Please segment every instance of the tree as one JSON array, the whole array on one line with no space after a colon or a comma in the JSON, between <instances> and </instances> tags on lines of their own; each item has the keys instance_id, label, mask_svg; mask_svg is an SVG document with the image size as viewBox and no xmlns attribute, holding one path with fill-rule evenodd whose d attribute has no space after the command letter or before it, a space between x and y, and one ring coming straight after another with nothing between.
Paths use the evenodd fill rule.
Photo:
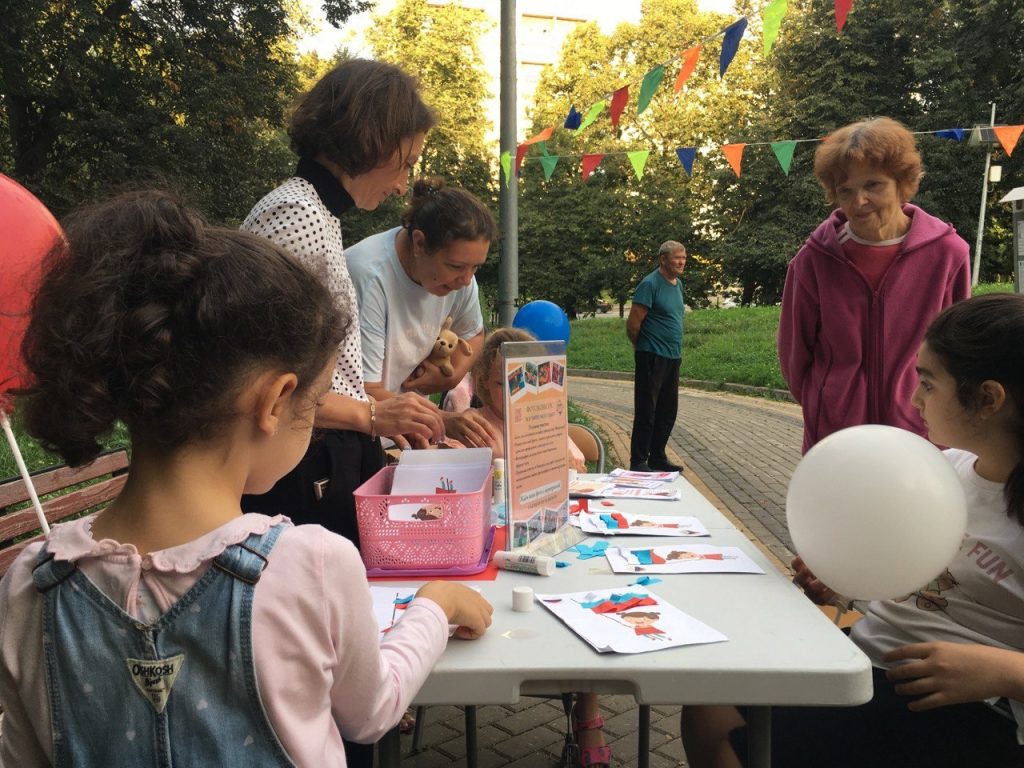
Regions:
<instances>
[{"instance_id":1,"label":"tree","mask_svg":"<svg viewBox=\"0 0 1024 768\"><path fill-rule=\"evenodd\" d=\"M237 222L257 198L290 170L293 160L281 130L284 110L296 93L295 35L285 0L68 0L59 4L44 0L5 0L0 49L0 165L33 190L58 214L77 204L125 185L157 184L181 187L214 221ZM335 21L364 6L362 2L331 0L326 10Z\"/></svg>"}]
</instances>

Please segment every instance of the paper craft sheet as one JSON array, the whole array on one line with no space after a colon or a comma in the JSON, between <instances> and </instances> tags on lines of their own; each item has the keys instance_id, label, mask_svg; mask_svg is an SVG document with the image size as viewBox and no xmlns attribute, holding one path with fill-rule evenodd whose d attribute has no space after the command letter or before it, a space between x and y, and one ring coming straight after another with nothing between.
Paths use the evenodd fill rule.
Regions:
<instances>
[{"instance_id":1,"label":"paper craft sheet","mask_svg":"<svg viewBox=\"0 0 1024 768\"><path fill-rule=\"evenodd\" d=\"M605 483L588 480L576 480L569 485L569 492L572 497L607 498L625 498L672 501L681 499L681 493L679 489L663 483L654 488L622 486L611 483Z\"/></svg>"},{"instance_id":2,"label":"paper craft sheet","mask_svg":"<svg viewBox=\"0 0 1024 768\"><path fill-rule=\"evenodd\" d=\"M616 468L609 473L609 477L619 479L656 480L663 482L670 482L675 480L679 475L679 471L663 472L640 472L628 470L621 468Z\"/></svg>"},{"instance_id":3,"label":"paper craft sheet","mask_svg":"<svg viewBox=\"0 0 1024 768\"><path fill-rule=\"evenodd\" d=\"M381 639L401 619L406 608L417 590L404 587L395 588L376 586L370 586L373 603L373 609Z\"/></svg>"},{"instance_id":4,"label":"paper craft sheet","mask_svg":"<svg viewBox=\"0 0 1024 768\"><path fill-rule=\"evenodd\" d=\"M680 516L646 515L622 512L610 508L594 512L580 512L577 518L582 532L609 535L633 535L682 537L709 536L709 532L696 517Z\"/></svg>"},{"instance_id":5,"label":"paper craft sheet","mask_svg":"<svg viewBox=\"0 0 1024 768\"><path fill-rule=\"evenodd\" d=\"M563 594L538 594L537 599L599 653L640 653L686 645L727 641L725 635L681 611L648 591L638 587L627 587Z\"/></svg>"},{"instance_id":6,"label":"paper craft sheet","mask_svg":"<svg viewBox=\"0 0 1024 768\"><path fill-rule=\"evenodd\" d=\"M714 545L681 543L674 545L651 547L609 547L605 554L611 568L615 573L644 573L667 574L696 573L741 573L764 574L763 570L738 547L718 547Z\"/></svg>"}]
</instances>

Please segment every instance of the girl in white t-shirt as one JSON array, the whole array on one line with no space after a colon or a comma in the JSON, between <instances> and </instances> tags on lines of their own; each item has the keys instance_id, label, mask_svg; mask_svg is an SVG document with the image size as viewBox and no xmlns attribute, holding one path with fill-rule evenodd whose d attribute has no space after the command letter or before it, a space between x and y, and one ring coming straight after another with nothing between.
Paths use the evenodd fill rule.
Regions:
<instances>
[{"instance_id":1,"label":"girl in white t-shirt","mask_svg":"<svg viewBox=\"0 0 1024 768\"><path fill-rule=\"evenodd\" d=\"M872 601L851 631L851 638L871 659L875 668L873 700L853 708L774 708L772 730L772 757L775 764L795 768L803 766L843 766L958 768L971 765L1024 766L1024 728L1024 642L1024 295L996 294L966 299L942 311L929 326L917 355L918 386L912 398L935 444L951 446L945 453L962 479L968 504L968 523L960 551L942 574L916 592L895 600ZM694 766L738 766L744 740L743 720L736 709L723 707L685 707L681 721L687 757ZM794 562L795 582L820 605L837 599L798 558Z\"/></svg>"},{"instance_id":2,"label":"girl in white t-shirt","mask_svg":"<svg viewBox=\"0 0 1024 768\"><path fill-rule=\"evenodd\" d=\"M101 512L54 527L45 541L29 544L0 583L0 709L4 711L0 764L22 768L47 765L346 766L343 738L370 744L395 725L446 645L450 623L461 637L478 637L490 623L491 608L478 593L449 581L426 584L385 640L378 633L365 573L353 543L316 525L292 526L286 517L242 513L241 495L265 491L294 466L308 449L317 403L330 387L336 350L350 328L350 313L313 274L268 240L233 230L210 228L171 195L146 191L116 198L71 217L37 294L22 351L33 384L17 401L27 430L75 466L91 462L116 421L126 424L131 436L131 470L120 496Z\"/></svg>"}]
</instances>

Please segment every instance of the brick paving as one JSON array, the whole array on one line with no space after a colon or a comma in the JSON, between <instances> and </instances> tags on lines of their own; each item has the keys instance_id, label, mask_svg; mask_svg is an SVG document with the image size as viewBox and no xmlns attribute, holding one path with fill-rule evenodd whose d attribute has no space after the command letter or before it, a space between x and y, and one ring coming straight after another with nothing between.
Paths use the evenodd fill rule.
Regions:
<instances>
[{"instance_id":1,"label":"brick paving","mask_svg":"<svg viewBox=\"0 0 1024 768\"><path fill-rule=\"evenodd\" d=\"M669 457L686 466L686 477L784 572L792 558L792 544L785 527L785 498L787 482L801 455L802 421L799 407L790 403L717 391L713 392L681 387L678 419L668 447ZM518 705L481 707L477 709L478 740L477 765L481 768L544 768L558 764L567 723L560 700L524 698ZM586 412L606 436L610 467L628 462L632 410L632 377L605 379L570 371L568 396ZM426 709L420 752L411 756L412 735L402 736L402 765L414 768L467 765L463 710L457 707L439 706ZM637 766L637 707L630 696L601 696L601 706L606 719L605 736L612 749L614 766ZM650 768L687 765L679 734L679 707L659 706L651 708Z\"/></svg>"}]
</instances>

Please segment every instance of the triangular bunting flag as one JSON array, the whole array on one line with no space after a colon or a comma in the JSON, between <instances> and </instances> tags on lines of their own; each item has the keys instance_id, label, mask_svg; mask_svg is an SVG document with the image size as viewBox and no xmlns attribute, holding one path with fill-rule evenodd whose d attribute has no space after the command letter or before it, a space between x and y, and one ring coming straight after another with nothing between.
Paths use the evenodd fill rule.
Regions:
<instances>
[{"instance_id":1,"label":"triangular bunting flag","mask_svg":"<svg viewBox=\"0 0 1024 768\"><path fill-rule=\"evenodd\" d=\"M720 58L720 77L724 77L724 74L734 57L738 49L738 46L748 24L747 19L744 17L735 22L727 28L724 33Z\"/></svg>"},{"instance_id":2,"label":"triangular bunting flag","mask_svg":"<svg viewBox=\"0 0 1024 768\"><path fill-rule=\"evenodd\" d=\"M778 35L782 20L787 11L788 5L787 0L772 0L771 4L765 9L763 17L763 32L764 52L766 56L770 54L772 48Z\"/></svg>"},{"instance_id":3,"label":"triangular bunting flag","mask_svg":"<svg viewBox=\"0 0 1024 768\"><path fill-rule=\"evenodd\" d=\"M524 143L517 146L515 162L515 174L518 178L520 174L520 169L528 147L527 143Z\"/></svg>"},{"instance_id":4,"label":"triangular bunting flag","mask_svg":"<svg viewBox=\"0 0 1024 768\"><path fill-rule=\"evenodd\" d=\"M677 95L681 88L693 72L698 62L702 46L699 44L683 52L683 62L681 68L674 85L674 93Z\"/></svg>"},{"instance_id":5,"label":"triangular bunting flag","mask_svg":"<svg viewBox=\"0 0 1024 768\"><path fill-rule=\"evenodd\" d=\"M563 126L565 129L572 130L578 129L582 120L582 115L576 110L575 105L572 105L570 110L564 122Z\"/></svg>"},{"instance_id":6,"label":"triangular bunting flag","mask_svg":"<svg viewBox=\"0 0 1024 768\"><path fill-rule=\"evenodd\" d=\"M576 131L580 132L587 128L594 122L604 109L606 105L606 100L602 100L591 106L591 107Z\"/></svg>"},{"instance_id":7,"label":"triangular bunting flag","mask_svg":"<svg viewBox=\"0 0 1024 768\"><path fill-rule=\"evenodd\" d=\"M676 153L680 163L682 164L688 175L692 177L693 167L696 151L696 147L686 147L682 148L677 148Z\"/></svg>"},{"instance_id":8,"label":"triangular bunting flag","mask_svg":"<svg viewBox=\"0 0 1024 768\"><path fill-rule=\"evenodd\" d=\"M796 143L796 141L779 141L771 143L771 147L776 157L786 176L788 176Z\"/></svg>"},{"instance_id":9,"label":"triangular bunting flag","mask_svg":"<svg viewBox=\"0 0 1024 768\"><path fill-rule=\"evenodd\" d=\"M638 180L642 179L646 162L650 153L649 149L642 151L627 152L627 156L633 168Z\"/></svg>"},{"instance_id":10,"label":"triangular bunting flag","mask_svg":"<svg viewBox=\"0 0 1024 768\"><path fill-rule=\"evenodd\" d=\"M509 187L511 172L511 155L509 151L505 151L501 153L500 160L501 167L504 173L505 183L506 187Z\"/></svg>"},{"instance_id":11,"label":"triangular bunting flag","mask_svg":"<svg viewBox=\"0 0 1024 768\"><path fill-rule=\"evenodd\" d=\"M581 171L582 181L586 182L593 171L601 162L605 155L603 154L590 154L582 156Z\"/></svg>"},{"instance_id":12,"label":"triangular bunting flag","mask_svg":"<svg viewBox=\"0 0 1024 768\"><path fill-rule=\"evenodd\" d=\"M852 6L852 0L836 0L834 1L837 32L841 32L846 22L847 16Z\"/></svg>"},{"instance_id":13,"label":"triangular bunting flag","mask_svg":"<svg viewBox=\"0 0 1024 768\"><path fill-rule=\"evenodd\" d=\"M721 149L725 155L729 163L737 177L741 177L741 170L742 158L746 143L738 143L734 144L721 145Z\"/></svg>"},{"instance_id":14,"label":"triangular bunting flag","mask_svg":"<svg viewBox=\"0 0 1024 768\"><path fill-rule=\"evenodd\" d=\"M544 171L544 176L545 180L549 180L559 160L559 156L545 155L539 158Z\"/></svg>"},{"instance_id":15,"label":"triangular bunting flag","mask_svg":"<svg viewBox=\"0 0 1024 768\"><path fill-rule=\"evenodd\" d=\"M939 138L943 138L953 140L960 142L964 140L966 133L965 129L961 128L953 128L936 131L934 135Z\"/></svg>"},{"instance_id":16,"label":"triangular bunting flag","mask_svg":"<svg viewBox=\"0 0 1024 768\"><path fill-rule=\"evenodd\" d=\"M648 72L645 76L642 82L638 99L637 114L641 114L647 107L660 84L663 78L665 69L664 65L659 65Z\"/></svg>"},{"instance_id":17,"label":"triangular bunting flag","mask_svg":"<svg viewBox=\"0 0 1024 768\"><path fill-rule=\"evenodd\" d=\"M553 127L548 127L539 133L523 142L523 145L532 145L532 144L545 141L551 137L554 129Z\"/></svg>"},{"instance_id":18,"label":"triangular bunting flag","mask_svg":"<svg viewBox=\"0 0 1024 768\"><path fill-rule=\"evenodd\" d=\"M992 128L999 140L1002 147L1009 157L1011 156L1024 128L1024 125L1009 125L1005 126L997 126Z\"/></svg>"},{"instance_id":19,"label":"triangular bunting flag","mask_svg":"<svg viewBox=\"0 0 1024 768\"><path fill-rule=\"evenodd\" d=\"M619 122L620 116L628 102L629 94L628 86L623 86L614 92L612 99L610 111L612 126L617 127Z\"/></svg>"}]
</instances>

